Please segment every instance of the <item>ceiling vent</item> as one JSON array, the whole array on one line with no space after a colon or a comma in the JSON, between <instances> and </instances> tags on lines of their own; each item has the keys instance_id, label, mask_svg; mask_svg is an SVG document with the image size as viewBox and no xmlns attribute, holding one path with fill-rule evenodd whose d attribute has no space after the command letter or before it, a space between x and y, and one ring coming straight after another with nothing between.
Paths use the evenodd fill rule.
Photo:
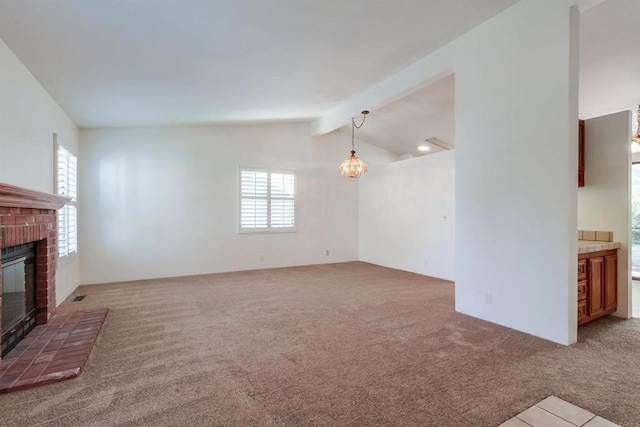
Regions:
<instances>
[{"instance_id":1,"label":"ceiling vent","mask_svg":"<svg viewBox=\"0 0 640 427\"><path fill-rule=\"evenodd\" d=\"M429 138L424 141L428 142L430 144L440 148L444 150L452 150L453 148L452 144L450 144L438 138L432 137L434 138Z\"/></svg>"}]
</instances>

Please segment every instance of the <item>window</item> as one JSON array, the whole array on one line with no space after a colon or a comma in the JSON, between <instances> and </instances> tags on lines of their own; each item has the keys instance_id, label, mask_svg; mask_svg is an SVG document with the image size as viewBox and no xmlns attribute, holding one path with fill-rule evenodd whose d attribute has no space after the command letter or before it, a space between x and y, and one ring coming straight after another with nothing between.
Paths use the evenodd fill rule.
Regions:
<instances>
[{"instance_id":1,"label":"window","mask_svg":"<svg viewBox=\"0 0 640 427\"><path fill-rule=\"evenodd\" d=\"M293 173L252 169L240 169L240 181L239 232L288 232L295 231L295 177Z\"/></svg>"},{"instance_id":2,"label":"window","mask_svg":"<svg viewBox=\"0 0 640 427\"><path fill-rule=\"evenodd\" d=\"M58 253L60 257L66 256L77 251L77 157L65 148L56 143L56 193L72 199L58 211Z\"/></svg>"}]
</instances>

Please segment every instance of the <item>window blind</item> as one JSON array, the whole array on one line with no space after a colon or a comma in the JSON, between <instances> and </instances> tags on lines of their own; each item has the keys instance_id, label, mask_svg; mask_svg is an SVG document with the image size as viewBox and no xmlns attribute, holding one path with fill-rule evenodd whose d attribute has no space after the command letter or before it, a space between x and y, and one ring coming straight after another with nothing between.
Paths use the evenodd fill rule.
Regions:
<instances>
[{"instance_id":1,"label":"window blind","mask_svg":"<svg viewBox=\"0 0 640 427\"><path fill-rule=\"evenodd\" d=\"M69 197L72 200L69 202L58 211L58 252L61 257L77 251L77 157L61 145L57 145L57 177L56 181L57 189L57 194Z\"/></svg>"},{"instance_id":2,"label":"window blind","mask_svg":"<svg viewBox=\"0 0 640 427\"><path fill-rule=\"evenodd\" d=\"M291 173L258 170L240 169L240 231L250 232L291 231L295 230L295 175Z\"/></svg>"},{"instance_id":3,"label":"window blind","mask_svg":"<svg viewBox=\"0 0 640 427\"><path fill-rule=\"evenodd\" d=\"M295 205L294 201L295 191L295 176L291 174L277 173L271 173L271 227L280 228L295 227Z\"/></svg>"}]
</instances>

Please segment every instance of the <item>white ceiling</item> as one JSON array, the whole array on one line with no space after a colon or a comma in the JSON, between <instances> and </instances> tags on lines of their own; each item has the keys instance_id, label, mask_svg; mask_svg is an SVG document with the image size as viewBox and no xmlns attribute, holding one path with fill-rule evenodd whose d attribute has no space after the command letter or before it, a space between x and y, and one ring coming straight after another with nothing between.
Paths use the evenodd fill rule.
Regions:
<instances>
[{"instance_id":1,"label":"white ceiling","mask_svg":"<svg viewBox=\"0 0 640 427\"><path fill-rule=\"evenodd\" d=\"M453 148L455 142L454 137L454 118L455 78L453 74L392 103L371 112L362 128L356 130L356 138L388 150L400 155L408 155L418 156L440 152L447 148ZM347 124L337 130L348 136L347 141L350 141L351 129L351 123ZM424 141L431 138L436 138L442 142L440 146ZM427 152L421 152L416 148L420 145L426 145L432 149ZM362 119L360 115L355 120L358 125Z\"/></svg>"},{"instance_id":2,"label":"white ceiling","mask_svg":"<svg viewBox=\"0 0 640 427\"><path fill-rule=\"evenodd\" d=\"M121 0L99 1L67 0L0 0L0 37L80 127L147 126L317 118L375 83L425 56L513 4L518 0L190 0Z\"/></svg>"},{"instance_id":3,"label":"white ceiling","mask_svg":"<svg viewBox=\"0 0 640 427\"><path fill-rule=\"evenodd\" d=\"M75 0L0 0L0 37L80 127L153 126L318 118L372 85L421 58L509 6L518 0L277 0L117 0L107 2ZM580 118L588 118L628 109L635 112L640 101L640 46L637 35L640 0L580 0L583 7L581 18ZM454 80L453 75L373 112L356 137L400 154L420 155L415 146L432 136L454 146ZM340 129L350 139L350 124ZM430 153L441 151L435 145Z\"/></svg>"},{"instance_id":4,"label":"white ceiling","mask_svg":"<svg viewBox=\"0 0 640 427\"><path fill-rule=\"evenodd\" d=\"M583 10L580 16L580 118L586 119L630 109L634 115L632 131L636 132L636 113L640 100L640 43L637 37L640 13L640 0L610 0L602 2L593 0L582 2ZM434 137L444 141L451 146L455 146L454 129L454 77L450 76L443 80L372 112L365 126L356 133L358 138L398 154L419 156L443 151L439 147L431 145L432 149L426 153L419 152L416 148L424 139ZM349 123L337 130L350 136L351 128Z\"/></svg>"},{"instance_id":5,"label":"white ceiling","mask_svg":"<svg viewBox=\"0 0 640 427\"><path fill-rule=\"evenodd\" d=\"M611 0L603 1L590 0L582 2L583 10L580 17L580 72L579 117L586 119L630 109L634 114L632 131L636 132L636 114L640 99L640 42L637 35L640 22L640 0ZM451 76L372 112L363 128L355 131L357 138L401 155L407 154L416 156L436 153L443 150L431 144L432 149L426 153L419 152L416 148L425 138L436 137L454 147L454 77ZM350 137L350 123L337 130Z\"/></svg>"}]
</instances>

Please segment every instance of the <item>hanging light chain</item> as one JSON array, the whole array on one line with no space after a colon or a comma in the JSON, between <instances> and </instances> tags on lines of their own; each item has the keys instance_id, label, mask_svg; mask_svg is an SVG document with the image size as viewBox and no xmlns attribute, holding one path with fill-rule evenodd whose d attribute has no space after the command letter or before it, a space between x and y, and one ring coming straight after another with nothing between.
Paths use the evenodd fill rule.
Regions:
<instances>
[{"instance_id":1,"label":"hanging light chain","mask_svg":"<svg viewBox=\"0 0 640 427\"><path fill-rule=\"evenodd\" d=\"M356 125L354 117L353 116L351 121L352 123L352 151L355 151L354 140L355 136L355 129L359 129L363 126L367 116L370 112L368 110L364 110L360 113L362 113L363 117L361 122L360 125Z\"/></svg>"}]
</instances>

